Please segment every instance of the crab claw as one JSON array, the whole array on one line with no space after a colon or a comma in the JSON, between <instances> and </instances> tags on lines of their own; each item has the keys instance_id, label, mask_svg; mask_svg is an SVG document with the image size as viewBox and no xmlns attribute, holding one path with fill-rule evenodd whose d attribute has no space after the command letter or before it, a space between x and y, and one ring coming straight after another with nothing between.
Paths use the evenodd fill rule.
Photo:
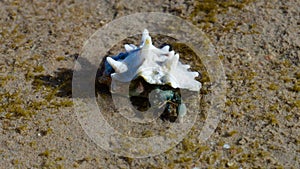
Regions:
<instances>
[{"instance_id":1,"label":"crab claw","mask_svg":"<svg viewBox=\"0 0 300 169\"><path fill-rule=\"evenodd\" d=\"M115 71L115 72L120 73L126 72L128 69L127 65L121 62L117 61L116 61L110 57L107 57L106 59L107 61L112 67Z\"/></svg>"},{"instance_id":2,"label":"crab claw","mask_svg":"<svg viewBox=\"0 0 300 169\"><path fill-rule=\"evenodd\" d=\"M178 121L179 119L179 123L183 123L183 117L186 115L187 111L186 105L183 103L182 103L178 106L177 110L178 108L177 112L178 110L178 119L179 117Z\"/></svg>"}]
</instances>

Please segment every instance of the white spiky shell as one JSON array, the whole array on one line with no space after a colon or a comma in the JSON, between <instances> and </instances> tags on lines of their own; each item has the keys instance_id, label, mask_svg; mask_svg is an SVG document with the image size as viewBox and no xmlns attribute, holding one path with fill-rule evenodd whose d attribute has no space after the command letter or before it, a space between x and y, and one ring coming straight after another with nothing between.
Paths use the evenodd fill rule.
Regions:
<instances>
[{"instance_id":1,"label":"white spiky shell","mask_svg":"<svg viewBox=\"0 0 300 169\"><path fill-rule=\"evenodd\" d=\"M167 84L174 88L187 89L193 91L199 91L201 87L201 83L195 80L195 77L199 76L198 72L194 72L188 71L191 66L182 64L179 60L179 54L177 54L173 51L169 51L169 46L166 46L160 49L152 45L152 40L147 29L145 29L142 36L142 41L139 47L131 44L130 45L126 44L124 49L128 52L128 56L124 60L120 61L113 60L111 57L107 57L107 62L112 66L116 73L111 74L112 80L112 86L111 90L114 91L114 81L123 82L129 82L139 76L143 77L148 83L152 84L156 84L163 85Z\"/></svg>"}]
</instances>

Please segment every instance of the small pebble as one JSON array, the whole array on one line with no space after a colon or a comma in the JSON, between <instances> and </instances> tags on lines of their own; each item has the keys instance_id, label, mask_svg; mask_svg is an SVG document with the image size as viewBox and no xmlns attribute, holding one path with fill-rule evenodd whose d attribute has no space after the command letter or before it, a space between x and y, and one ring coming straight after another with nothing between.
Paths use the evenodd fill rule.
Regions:
<instances>
[{"instance_id":1,"label":"small pebble","mask_svg":"<svg viewBox=\"0 0 300 169\"><path fill-rule=\"evenodd\" d=\"M228 144L224 144L223 147L225 149L230 149L230 145Z\"/></svg>"},{"instance_id":2,"label":"small pebble","mask_svg":"<svg viewBox=\"0 0 300 169\"><path fill-rule=\"evenodd\" d=\"M241 138L238 142L239 145L243 145L248 141L244 138Z\"/></svg>"},{"instance_id":3,"label":"small pebble","mask_svg":"<svg viewBox=\"0 0 300 169\"><path fill-rule=\"evenodd\" d=\"M232 162L227 162L227 166L230 167L234 165L234 163Z\"/></svg>"}]
</instances>

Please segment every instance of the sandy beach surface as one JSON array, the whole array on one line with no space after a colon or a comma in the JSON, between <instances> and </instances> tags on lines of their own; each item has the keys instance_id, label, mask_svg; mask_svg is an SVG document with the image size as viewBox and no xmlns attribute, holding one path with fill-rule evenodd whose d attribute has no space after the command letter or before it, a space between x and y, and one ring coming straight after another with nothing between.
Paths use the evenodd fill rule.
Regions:
<instances>
[{"instance_id":1,"label":"sandy beach surface","mask_svg":"<svg viewBox=\"0 0 300 169\"><path fill-rule=\"evenodd\" d=\"M300 25L300 0L236 0L220 1L216 0L140 1L115 0L109 1L55 0L39 1L0 0L0 145L0 169L15 168L209 168L300 168ZM83 130L73 107L72 96L72 78L75 61L80 55L84 43L99 29L114 20L137 12L160 12L174 15L193 24L204 32L215 48L217 57L222 64L226 79L226 99L216 127L211 136L205 141L197 140L198 128L194 126L180 143L168 151L155 156L144 158L134 158L116 155L101 148ZM144 137L164 131L166 122L159 119L158 126L151 126L146 130L133 125L132 136L140 135ZM106 106L103 115L121 132L127 132L127 128L122 126L123 122L117 120L113 106ZM188 58L183 54L181 58L191 64L193 69L202 73L203 95L209 91L210 80L205 80L205 70L198 70ZM102 104L111 104L110 95L97 88L98 93L104 92ZM156 44L162 44L169 38L163 37L155 37ZM122 43L111 51L122 51ZM205 100L201 105L205 111ZM207 112L202 112L205 118ZM154 133L148 133L152 129Z\"/></svg>"}]
</instances>

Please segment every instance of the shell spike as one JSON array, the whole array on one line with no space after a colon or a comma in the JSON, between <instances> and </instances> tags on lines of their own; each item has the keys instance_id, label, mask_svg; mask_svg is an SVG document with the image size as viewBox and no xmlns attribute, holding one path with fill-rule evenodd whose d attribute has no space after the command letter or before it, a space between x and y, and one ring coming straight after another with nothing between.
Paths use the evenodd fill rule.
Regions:
<instances>
[{"instance_id":1,"label":"shell spike","mask_svg":"<svg viewBox=\"0 0 300 169\"><path fill-rule=\"evenodd\" d=\"M175 54L174 50L173 52L172 50L169 54L169 57L166 63L166 66L170 71L173 67L174 69L177 65L179 60L179 54Z\"/></svg>"},{"instance_id":2,"label":"shell spike","mask_svg":"<svg viewBox=\"0 0 300 169\"><path fill-rule=\"evenodd\" d=\"M171 46L167 45L162 48L160 49L165 52L169 52L170 47Z\"/></svg>"},{"instance_id":3,"label":"shell spike","mask_svg":"<svg viewBox=\"0 0 300 169\"><path fill-rule=\"evenodd\" d=\"M197 72L190 72L192 77L194 78L199 76L199 73Z\"/></svg>"},{"instance_id":4,"label":"shell spike","mask_svg":"<svg viewBox=\"0 0 300 169\"><path fill-rule=\"evenodd\" d=\"M175 54L173 58L173 62L172 64L175 68L177 66L179 59L179 54L177 54L179 53Z\"/></svg>"},{"instance_id":5,"label":"shell spike","mask_svg":"<svg viewBox=\"0 0 300 169\"><path fill-rule=\"evenodd\" d=\"M127 65L121 62L117 61L116 61L110 57L107 57L106 61L107 59L107 61L112 67L115 71L115 72L120 73L126 72L128 69Z\"/></svg>"},{"instance_id":6,"label":"shell spike","mask_svg":"<svg viewBox=\"0 0 300 169\"><path fill-rule=\"evenodd\" d=\"M141 47L144 45L147 38L150 37L149 32L147 29L144 29L142 36L140 48Z\"/></svg>"},{"instance_id":7,"label":"shell spike","mask_svg":"<svg viewBox=\"0 0 300 169\"><path fill-rule=\"evenodd\" d=\"M127 53L128 52L132 51L136 49L138 48L134 45L132 44L125 44L124 47Z\"/></svg>"},{"instance_id":8,"label":"shell spike","mask_svg":"<svg viewBox=\"0 0 300 169\"><path fill-rule=\"evenodd\" d=\"M175 55L175 51L173 50L169 53L169 57L173 57Z\"/></svg>"},{"instance_id":9,"label":"shell spike","mask_svg":"<svg viewBox=\"0 0 300 169\"><path fill-rule=\"evenodd\" d=\"M149 35L149 31L146 29L144 29L142 36L142 41L144 41Z\"/></svg>"},{"instance_id":10,"label":"shell spike","mask_svg":"<svg viewBox=\"0 0 300 169\"><path fill-rule=\"evenodd\" d=\"M183 65L181 66L185 69L188 69L192 66L188 65Z\"/></svg>"}]
</instances>

